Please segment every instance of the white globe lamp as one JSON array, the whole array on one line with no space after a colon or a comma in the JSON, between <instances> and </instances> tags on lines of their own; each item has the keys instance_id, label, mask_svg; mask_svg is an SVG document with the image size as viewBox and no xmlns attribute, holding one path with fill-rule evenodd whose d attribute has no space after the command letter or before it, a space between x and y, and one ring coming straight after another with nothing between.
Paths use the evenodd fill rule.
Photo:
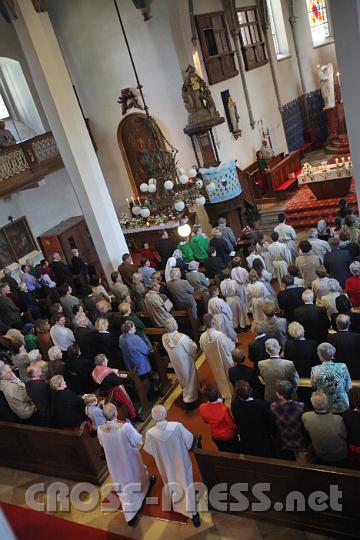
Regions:
<instances>
[{"instance_id":1,"label":"white globe lamp","mask_svg":"<svg viewBox=\"0 0 360 540\"><path fill-rule=\"evenodd\" d=\"M198 197L197 196L195 200L197 205L204 206L206 202L206 201L205 197L201 195L201 196Z\"/></svg>"},{"instance_id":2,"label":"white globe lamp","mask_svg":"<svg viewBox=\"0 0 360 540\"><path fill-rule=\"evenodd\" d=\"M191 168L189 169L187 175L188 173L189 178L193 178L196 177L197 173L197 172L195 168Z\"/></svg>"},{"instance_id":3,"label":"white globe lamp","mask_svg":"<svg viewBox=\"0 0 360 540\"><path fill-rule=\"evenodd\" d=\"M146 219L147 218L150 216L150 210L147 208L142 208L140 212L141 216Z\"/></svg>"},{"instance_id":4,"label":"white globe lamp","mask_svg":"<svg viewBox=\"0 0 360 540\"><path fill-rule=\"evenodd\" d=\"M176 211L180 212L185 209L185 204L181 199L180 201L176 201L174 205L175 210L178 210Z\"/></svg>"},{"instance_id":5,"label":"white globe lamp","mask_svg":"<svg viewBox=\"0 0 360 540\"><path fill-rule=\"evenodd\" d=\"M187 174L182 174L179 178L179 180L181 184L185 184L188 183L189 178Z\"/></svg>"},{"instance_id":6,"label":"white globe lamp","mask_svg":"<svg viewBox=\"0 0 360 540\"><path fill-rule=\"evenodd\" d=\"M156 180L155 178L151 178L148 180L148 184L151 185L156 184Z\"/></svg>"},{"instance_id":7,"label":"white globe lamp","mask_svg":"<svg viewBox=\"0 0 360 540\"><path fill-rule=\"evenodd\" d=\"M187 224L183 224L178 227L177 231L180 237L185 238L189 236L191 232L191 227Z\"/></svg>"},{"instance_id":8,"label":"white globe lamp","mask_svg":"<svg viewBox=\"0 0 360 540\"><path fill-rule=\"evenodd\" d=\"M173 189L174 184L173 183L171 180L166 180L164 184L164 188L167 190L169 190Z\"/></svg>"},{"instance_id":9,"label":"white globe lamp","mask_svg":"<svg viewBox=\"0 0 360 540\"><path fill-rule=\"evenodd\" d=\"M135 217L136 216L140 215L141 211L141 207L138 206L134 206L132 209L132 213Z\"/></svg>"},{"instance_id":10,"label":"white globe lamp","mask_svg":"<svg viewBox=\"0 0 360 540\"><path fill-rule=\"evenodd\" d=\"M148 184L144 183L143 182L140 186L140 191L143 192L147 192L149 188Z\"/></svg>"},{"instance_id":11,"label":"white globe lamp","mask_svg":"<svg viewBox=\"0 0 360 540\"><path fill-rule=\"evenodd\" d=\"M197 179L196 181L196 185L200 190L203 186L203 180L201 179Z\"/></svg>"},{"instance_id":12,"label":"white globe lamp","mask_svg":"<svg viewBox=\"0 0 360 540\"><path fill-rule=\"evenodd\" d=\"M156 185L154 184L149 184L148 189L149 193L155 193L156 191Z\"/></svg>"}]
</instances>

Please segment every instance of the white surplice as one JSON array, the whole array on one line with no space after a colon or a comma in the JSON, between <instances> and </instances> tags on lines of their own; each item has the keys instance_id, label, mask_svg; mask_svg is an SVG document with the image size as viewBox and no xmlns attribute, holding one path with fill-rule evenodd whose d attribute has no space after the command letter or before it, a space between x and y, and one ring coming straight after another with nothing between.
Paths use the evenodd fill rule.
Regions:
<instances>
[{"instance_id":1,"label":"white surplice","mask_svg":"<svg viewBox=\"0 0 360 540\"><path fill-rule=\"evenodd\" d=\"M208 303L208 313L213 314L215 318L215 328L223 333L233 341L237 343L237 337L236 333L233 328L233 316L231 308L225 301L219 298L215 297L210 299Z\"/></svg>"},{"instance_id":2,"label":"white surplice","mask_svg":"<svg viewBox=\"0 0 360 540\"><path fill-rule=\"evenodd\" d=\"M263 311L263 307L264 303L270 299L269 293L265 285L262 281L258 281L255 283L249 283L246 288L247 294L251 302L254 322L265 321L266 317Z\"/></svg>"},{"instance_id":3,"label":"white surplice","mask_svg":"<svg viewBox=\"0 0 360 540\"><path fill-rule=\"evenodd\" d=\"M273 277L277 279L279 283L280 288L282 288L282 283L281 279L286 273L287 275L288 267L291 263L291 254L289 248L284 243L278 242L273 242L268 246L268 250L270 255L271 262L273 269Z\"/></svg>"},{"instance_id":4,"label":"white surplice","mask_svg":"<svg viewBox=\"0 0 360 540\"><path fill-rule=\"evenodd\" d=\"M169 357L171 363L173 367L179 383L182 389L184 403L192 403L198 399L198 380L197 371L195 366L195 362L197 354L197 346L187 335L177 332L172 332L163 335L162 339L162 343Z\"/></svg>"},{"instance_id":5,"label":"white surplice","mask_svg":"<svg viewBox=\"0 0 360 540\"><path fill-rule=\"evenodd\" d=\"M279 223L273 230L279 234L279 241L285 244L289 248L291 255L293 262L298 254L298 250L296 244L296 233L295 229L291 226L284 223Z\"/></svg>"},{"instance_id":6,"label":"white surplice","mask_svg":"<svg viewBox=\"0 0 360 540\"><path fill-rule=\"evenodd\" d=\"M264 241L261 242L257 242L256 247L255 245L256 254L260 255L264 261L265 263L265 267L267 271L272 273L273 271L273 267L272 267L270 255L268 250L269 244L268 242Z\"/></svg>"},{"instance_id":7,"label":"white surplice","mask_svg":"<svg viewBox=\"0 0 360 540\"><path fill-rule=\"evenodd\" d=\"M228 369L233 366L233 362L231 354L235 346L234 342L221 332L212 328L202 334L200 338L200 346L206 357L221 395L228 403L231 399L232 393L232 386L229 380Z\"/></svg>"},{"instance_id":8,"label":"white surplice","mask_svg":"<svg viewBox=\"0 0 360 540\"><path fill-rule=\"evenodd\" d=\"M100 425L97 432L99 441L104 450L108 469L114 484L119 484L119 490L118 494L126 521L130 521L137 513L147 492L149 487L148 472L142 460L139 450L142 443L142 437L134 428L130 423L120 423L115 420Z\"/></svg>"},{"instance_id":9,"label":"white surplice","mask_svg":"<svg viewBox=\"0 0 360 540\"><path fill-rule=\"evenodd\" d=\"M147 431L145 438L144 450L154 457L158 469L165 487L163 495L168 498L166 502L172 501L173 510L182 514L188 517L192 517L196 512L195 501L195 491L193 485L193 477L192 464L188 452L193 443L193 435L180 423L163 420L159 422ZM183 496L179 501L179 490L182 490ZM169 506L164 508L164 500L162 500L163 508L167 510L171 509Z\"/></svg>"},{"instance_id":10,"label":"white surplice","mask_svg":"<svg viewBox=\"0 0 360 540\"><path fill-rule=\"evenodd\" d=\"M226 299L227 304L229 305L232 311L233 321L233 328L246 328L250 323L247 313L247 304L244 289L238 282L230 278L225 278L220 284L220 289L222 294Z\"/></svg>"}]
</instances>

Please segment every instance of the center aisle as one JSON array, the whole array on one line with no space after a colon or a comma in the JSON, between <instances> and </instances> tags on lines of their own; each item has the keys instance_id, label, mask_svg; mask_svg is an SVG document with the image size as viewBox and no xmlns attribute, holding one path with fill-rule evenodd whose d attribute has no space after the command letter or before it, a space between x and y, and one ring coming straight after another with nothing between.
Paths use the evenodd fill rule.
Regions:
<instances>
[{"instance_id":1,"label":"center aisle","mask_svg":"<svg viewBox=\"0 0 360 540\"><path fill-rule=\"evenodd\" d=\"M191 411L185 410L182 405L181 389L177 387L165 403L168 413L167 420L181 422L193 435L200 434L202 437L202 447L212 451L217 451L217 446L213 443L209 426L202 421L197 408ZM160 501L163 484L157 471L154 459L142 450L142 455L144 462L147 466L150 474L157 474L157 481L151 493L151 497L158 497ZM203 355L197 360L198 370L198 374L200 386L205 386L206 384L216 382L210 369L208 362ZM148 516L157 517L161 519L169 519L175 521L183 522L183 516L170 512L172 514L161 512L161 503L158 505L145 505L142 513ZM238 334L239 345L247 355L248 351L248 345L255 338L251 332ZM202 481L201 475L196 462L195 456L191 453L190 454L193 466L194 481ZM245 362L250 366L252 365L249 361ZM142 434L144 440L146 430ZM153 425L152 423L147 426L147 429ZM203 400L200 394L200 400Z\"/></svg>"}]
</instances>

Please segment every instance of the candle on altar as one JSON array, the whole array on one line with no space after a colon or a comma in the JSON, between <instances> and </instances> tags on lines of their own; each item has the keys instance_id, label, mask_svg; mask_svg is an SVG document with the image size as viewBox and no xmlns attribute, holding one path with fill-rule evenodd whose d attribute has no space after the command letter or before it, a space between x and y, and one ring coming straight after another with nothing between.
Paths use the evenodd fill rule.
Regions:
<instances>
[{"instance_id":1,"label":"candle on altar","mask_svg":"<svg viewBox=\"0 0 360 540\"><path fill-rule=\"evenodd\" d=\"M351 160L351 157L349 155L348 157L348 162L352 161Z\"/></svg>"},{"instance_id":2,"label":"candle on altar","mask_svg":"<svg viewBox=\"0 0 360 540\"><path fill-rule=\"evenodd\" d=\"M129 208L130 208L130 205L129 200L130 199L126 198L126 201Z\"/></svg>"},{"instance_id":3,"label":"candle on altar","mask_svg":"<svg viewBox=\"0 0 360 540\"><path fill-rule=\"evenodd\" d=\"M139 196L138 198L138 203L141 208L141 202Z\"/></svg>"},{"instance_id":4,"label":"candle on altar","mask_svg":"<svg viewBox=\"0 0 360 540\"><path fill-rule=\"evenodd\" d=\"M338 72L337 71L336 75L338 83L339 87L340 85L340 73Z\"/></svg>"},{"instance_id":5,"label":"candle on altar","mask_svg":"<svg viewBox=\"0 0 360 540\"><path fill-rule=\"evenodd\" d=\"M342 163L346 162L345 161L345 158L343 156L342 158Z\"/></svg>"},{"instance_id":6,"label":"candle on altar","mask_svg":"<svg viewBox=\"0 0 360 540\"><path fill-rule=\"evenodd\" d=\"M133 205L135 205L134 199L133 195L131 198Z\"/></svg>"}]
</instances>

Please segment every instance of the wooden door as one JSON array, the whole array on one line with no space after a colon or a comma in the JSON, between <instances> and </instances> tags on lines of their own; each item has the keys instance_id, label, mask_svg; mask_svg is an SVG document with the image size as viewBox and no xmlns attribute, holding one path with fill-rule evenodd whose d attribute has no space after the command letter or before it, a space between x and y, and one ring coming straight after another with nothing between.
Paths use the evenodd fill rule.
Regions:
<instances>
[{"instance_id":1,"label":"wooden door","mask_svg":"<svg viewBox=\"0 0 360 540\"><path fill-rule=\"evenodd\" d=\"M98 274L103 273L103 270L97 253L84 219L77 224L71 227L60 235L60 240L67 262L71 265L72 249L78 249L80 255L89 265L93 265L95 267Z\"/></svg>"}]
</instances>

